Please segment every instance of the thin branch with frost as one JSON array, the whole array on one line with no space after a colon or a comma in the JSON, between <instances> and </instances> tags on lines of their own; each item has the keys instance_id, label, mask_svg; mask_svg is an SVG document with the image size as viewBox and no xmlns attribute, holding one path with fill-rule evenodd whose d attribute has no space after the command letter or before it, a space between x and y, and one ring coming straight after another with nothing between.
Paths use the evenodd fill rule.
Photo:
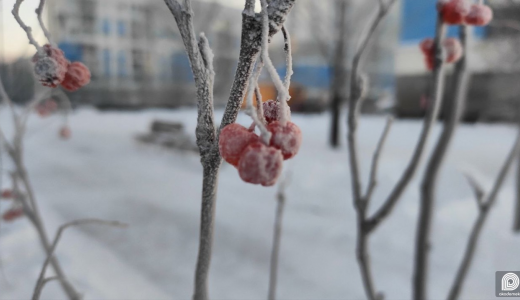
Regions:
<instances>
[{"instance_id":1,"label":"thin branch with frost","mask_svg":"<svg viewBox=\"0 0 520 300\"><path fill-rule=\"evenodd\" d=\"M32 33L32 28L26 25L21 18L19 14L19 9L21 5L24 0L16 0L16 1L13 8L12 13L15 19L18 23L21 28L25 31L29 40L30 45L31 43L40 53L41 47L39 44L35 39Z\"/></svg>"},{"instance_id":2,"label":"thin branch with frost","mask_svg":"<svg viewBox=\"0 0 520 300\"><path fill-rule=\"evenodd\" d=\"M439 48L441 39L445 36L446 30L446 26L442 24L437 25L435 42L436 48L436 55L437 67L433 70L434 92L432 99L432 105L429 109L426 116L421 134L411 159L407 167L396 185L381 207L368 219L367 226L370 231L374 230L393 210L404 191L413 178L419 166L434 124L438 117L442 102L442 93L444 89L444 64L441 59L443 50Z\"/></svg>"},{"instance_id":3,"label":"thin branch with frost","mask_svg":"<svg viewBox=\"0 0 520 300\"><path fill-rule=\"evenodd\" d=\"M494 204L496 203L498 194L514 161L520 154L520 125L518 135L510 153L501 168L491 190L488 195L482 198L482 200L477 200L479 204L479 211L478 216L472 228L461 263L459 266L456 276L449 293L448 298L450 300L454 300L458 299L474 256L477 248L482 229L488 217L490 211ZM482 186L479 183L478 186Z\"/></svg>"},{"instance_id":4,"label":"thin branch with frost","mask_svg":"<svg viewBox=\"0 0 520 300\"><path fill-rule=\"evenodd\" d=\"M216 195L219 169L222 161L218 147L218 136L220 131L215 129L213 107L213 92L208 75L208 66L204 66L200 47L197 43L193 26L193 14L190 0L185 0L183 5L176 0L164 0L174 17L186 49L194 77L197 90L198 108L198 116L196 134L203 170L202 197L199 247L195 275L194 300L208 300L208 277L211 258L214 232ZM234 81L222 120L220 124L220 129L235 122L252 76L255 64L262 49L262 41L267 42L280 30L296 0L272 0L264 13L268 17L266 38L262 39L264 21L261 15L255 14L255 0L246 0L245 8L242 14L242 33L239 59Z\"/></svg>"},{"instance_id":5,"label":"thin branch with frost","mask_svg":"<svg viewBox=\"0 0 520 300\"><path fill-rule=\"evenodd\" d=\"M379 1L378 11L373 19L368 25L368 29L365 34L361 39L361 42L353 58L350 87L350 97L348 119L348 143L350 167L353 200L357 215L357 245L356 250L357 258L366 295L371 300L379 299L383 296L377 293L373 281L370 265L370 260L367 241L370 232L367 228L367 212L369 199L364 198L361 191L361 181L359 167L357 140L357 127L359 119L359 112L361 103L366 92L366 84L363 76L360 76L360 66L361 60L366 52L369 43L379 25L395 2L395 0L390 0L387 5ZM372 194L373 186L375 181L373 181L369 186L367 194ZM382 146L388 133L385 129L380 145ZM376 150L375 159L379 159L378 149ZM377 167L377 160L372 163Z\"/></svg>"},{"instance_id":6,"label":"thin branch with frost","mask_svg":"<svg viewBox=\"0 0 520 300\"><path fill-rule=\"evenodd\" d=\"M291 79L294 72L293 69L292 47L291 42L291 38L289 33L285 27L286 26L282 26L282 31L284 39L284 50L286 57L286 73L284 81L284 84L287 90L289 90L291 83Z\"/></svg>"},{"instance_id":7,"label":"thin branch with frost","mask_svg":"<svg viewBox=\"0 0 520 300\"><path fill-rule=\"evenodd\" d=\"M255 90L258 90L258 85L257 83L263 67L263 62L259 61L261 62L257 63L256 70L251 78L249 85L249 89L247 98L246 103L246 114L252 118L255 125L260 130L261 136L265 144L269 144L270 139L272 134L267 128L263 120L265 120L263 114L261 114L253 104L253 99L255 95ZM261 99L257 99L257 107L262 107L261 103Z\"/></svg>"},{"instance_id":8,"label":"thin branch with frost","mask_svg":"<svg viewBox=\"0 0 520 300\"><path fill-rule=\"evenodd\" d=\"M467 42L468 26L460 26L460 38L464 51L463 56L457 63L455 73L454 88L455 86L455 98L452 100L448 109L449 114L446 119L442 132L428 161L421 186L421 198L416 237L416 242L413 291L415 299L426 299L427 295L427 290L429 263L428 259L431 247L431 230L433 219L435 199L435 191L441 166L448 152L448 150L463 113L467 96L469 85L469 74L467 70ZM441 40L439 37L436 41L436 68L440 69L436 74L441 77L436 77L436 92L435 99L440 102L444 94L444 90L442 86L444 75L441 71L443 69L438 64L444 59L439 50ZM440 19L438 27L445 27ZM442 36L438 34L437 37Z\"/></svg>"},{"instance_id":9,"label":"thin branch with frost","mask_svg":"<svg viewBox=\"0 0 520 300\"><path fill-rule=\"evenodd\" d=\"M84 219L72 221L60 226L56 234L52 244L43 265L41 270L33 293L32 300L37 300L39 299L46 280L45 275L47 269L55 252L62 235L65 230L71 227L80 226L90 224L97 224L106 226L110 226L123 228L129 225L116 221L109 221L97 219ZM59 276L54 278L60 278Z\"/></svg>"},{"instance_id":10,"label":"thin branch with frost","mask_svg":"<svg viewBox=\"0 0 520 300\"><path fill-rule=\"evenodd\" d=\"M471 173L465 173L463 174L467 181L473 192L478 205L482 205L483 197L485 196L485 192L483 187L482 186Z\"/></svg>"},{"instance_id":11,"label":"thin branch with frost","mask_svg":"<svg viewBox=\"0 0 520 300\"><path fill-rule=\"evenodd\" d=\"M280 183L278 188L277 197L277 204L275 220L273 239L273 244L271 253L270 270L269 284L268 293L268 300L276 300L276 292L278 269L279 254L280 250L282 230L283 216L286 199L286 189L290 182L290 173L288 173L284 179Z\"/></svg>"},{"instance_id":12,"label":"thin branch with frost","mask_svg":"<svg viewBox=\"0 0 520 300\"><path fill-rule=\"evenodd\" d=\"M278 98L280 105L280 120L283 125L287 122L286 111L290 97L288 88L290 83L290 76L293 74L286 76L285 84L281 79L269 56L269 51L268 47L269 41L269 20L267 0L260 0L262 9L261 11L262 23L262 47L261 54L262 60L278 92ZM286 44L290 43L289 36L284 34L285 41ZM290 56L290 45L286 50L287 56ZM292 59L287 58L287 64L292 65ZM289 70L287 70L287 71L289 75ZM282 30L283 32L283 25ZM292 73L292 66L291 71Z\"/></svg>"},{"instance_id":13,"label":"thin branch with frost","mask_svg":"<svg viewBox=\"0 0 520 300\"><path fill-rule=\"evenodd\" d=\"M39 6L38 7L35 11L36 15L37 13L37 18L40 26L45 36L50 44L52 44L52 38L50 33L43 22L42 15L46 0L40 0Z\"/></svg>"},{"instance_id":14,"label":"thin branch with frost","mask_svg":"<svg viewBox=\"0 0 520 300\"><path fill-rule=\"evenodd\" d=\"M20 197L19 199L24 207L24 211L36 230L44 251L48 254L50 250L50 243L46 232L36 200L35 195L23 159L23 141L26 125L26 119L22 120L15 110L11 100L5 91L0 75L0 95L3 101L7 103L11 111L14 125L14 136L10 144L2 133L2 138L15 168L15 172L13 182L17 191L16 192ZM73 300L80 299L80 295L74 288L67 279L57 259L52 256L51 264L56 274L60 279L61 286L67 295L69 299ZM20 180L25 193L21 193L21 188L18 187L18 180Z\"/></svg>"},{"instance_id":15,"label":"thin branch with frost","mask_svg":"<svg viewBox=\"0 0 520 300\"><path fill-rule=\"evenodd\" d=\"M388 117L385 128L382 134L378 144L375 152L373 156L371 169L369 183L364 197L365 201L369 201L372 197L372 195L377 185L377 173L379 166L380 157L382 153L388 136L394 120L393 117Z\"/></svg>"}]
</instances>

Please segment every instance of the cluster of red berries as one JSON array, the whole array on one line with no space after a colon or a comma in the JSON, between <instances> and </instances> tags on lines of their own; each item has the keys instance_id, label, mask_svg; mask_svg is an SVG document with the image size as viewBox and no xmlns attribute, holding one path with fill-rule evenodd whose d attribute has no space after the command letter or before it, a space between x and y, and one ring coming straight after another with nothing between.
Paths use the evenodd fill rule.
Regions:
<instances>
[{"instance_id":1,"label":"cluster of red berries","mask_svg":"<svg viewBox=\"0 0 520 300\"><path fill-rule=\"evenodd\" d=\"M445 24L452 25L460 25L464 24L474 26L485 26L493 19L493 12L489 6L482 4L471 4L466 0L445 0L438 3L438 10L442 20Z\"/></svg>"},{"instance_id":2,"label":"cluster of red berries","mask_svg":"<svg viewBox=\"0 0 520 300\"><path fill-rule=\"evenodd\" d=\"M33 57L32 61L35 63L34 70L35 73L42 85L45 86L54 88L61 84L63 88L69 91L75 91L86 85L90 82L91 74L88 68L83 64L79 62L72 62L72 63L65 58L63 51L48 44L45 44L41 52L36 53Z\"/></svg>"},{"instance_id":3,"label":"cluster of red berries","mask_svg":"<svg viewBox=\"0 0 520 300\"><path fill-rule=\"evenodd\" d=\"M23 208L18 204L16 202L12 207L2 214L2 220L9 222L13 221L23 216L24 214ZM1 192L0 197L3 200L14 200L15 198L13 191L9 189L6 189Z\"/></svg>"},{"instance_id":4,"label":"cluster of red berries","mask_svg":"<svg viewBox=\"0 0 520 300\"><path fill-rule=\"evenodd\" d=\"M257 134L241 125L235 123L228 125L221 130L219 141L219 151L223 158L229 163L237 168L240 176L243 181L254 184L260 184L263 186L271 186L275 184L282 171L283 161L292 158L298 153L302 140L302 134L300 128L294 123L287 121L285 125L282 124L279 117L280 107L279 103L272 100L263 103L264 113L268 131L272 134L269 144L265 144Z\"/></svg>"},{"instance_id":5,"label":"cluster of red berries","mask_svg":"<svg viewBox=\"0 0 520 300\"><path fill-rule=\"evenodd\" d=\"M493 12L490 7L483 4L475 4L471 5L467 0L443 0L438 2L437 8L443 23L450 25L458 25L485 26L493 19ZM442 41L442 46L446 51L445 63L453 63L459 60L463 54L463 48L459 40L453 38L449 38ZM435 59L434 39L428 38L420 42L420 48L425 57L425 62L428 70L434 69Z\"/></svg>"},{"instance_id":6,"label":"cluster of red berries","mask_svg":"<svg viewBox=\"0 0 520 300\"><path fill-rule=\"evenodd\" d=\"M458 61L462 57L463 53L463 48L459 40L454 38L448 38L441 42L446 54L445 61L447 63L453 63ZM428 70L432 70L434 68L435 58L434 40L430 38L427 38L420 43L420 48L423 53L425 58L425 62Z\"/></svg>"}]
</instances>

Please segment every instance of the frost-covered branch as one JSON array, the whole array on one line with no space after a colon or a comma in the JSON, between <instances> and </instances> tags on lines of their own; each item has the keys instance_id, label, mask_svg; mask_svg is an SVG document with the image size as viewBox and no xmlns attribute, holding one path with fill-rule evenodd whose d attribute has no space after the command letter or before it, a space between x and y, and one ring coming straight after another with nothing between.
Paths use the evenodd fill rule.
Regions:
<instances>
[{"instance_id":1,"label":"frost-covered branch","mask_svg":"<svg viewBox=\"0 0 520 300\"><path fill-rule=\"evenodd\" d=\"M482 198L482 200L477 200L479 204L479 211L478 216L472 228L461 263L459 267L454 281L448 296L448 300L454 300L458 299L471 264L477 248L482 229L486 221L490 211L494 204L496 203L498 194L514 161L520 154L520 126L518 135L510 153L501 168L491 190L488 195Z\"/></svg>"},{"instance_id":2,"label":"frost-covered branch","mask_svg":"<svg viewBox=\"0 0 520 300\"><path fill-rule=\"evenodd\" d=\"M371 231L375 229L393 210L402 194L413 178L420 164L422 158L434 124L438 117L441 107L444 88L444 63L442 60L442 49L440 44L446 33L446 25L439 23L437 26L435 42L436 56L436 66L433 71L433 80L434 84L433 89L432 102L425 119L422 131L409 164L390 194L386 199L382 206L367 220L367 228Z\"/></svg>"},{"instance_id":3,"label":"frost-covered branch","mask_svg":"<svg viewBox=\"0 0 520 300\"><path fill-rule=\"evenodd\" d=\"M357 243L356 252L366 296L371 300L380 299L382 296L377 293L374 284L370 266L370 258L368 248L368 237L370 233L366 228L367 212L369 199L364 198L362 194L361 178L359 168L359 162L357 140L357 128L362 100L366 93L367 86L365 77L360 75L360 66L361 60L366 53L367 47L375 32L378 27L387 14L389 10L395 2L395 0L390 0L387 4L379 2L377 13L368 25L368 29L361 39L360 44L355 53L352 64L352 68L350 82L350 92L348 122L348 136L347 134L353 200L357 215ZM369 186L367 195L372 193L375 180L373 180ZM381 148L388 133L386 129L382 139ZM377 168L377 160L379 156L377 149L374 164ZM375 176L375 170L372 175Z\"/></svg>"},{"instance_id":4,"label":"frost-covered branch","mask_svg":"<svg viewBox=\"0 0 520 300\"><path fill-rule=\"evenodd\" d=\"M96 219L84 219L73 221L60 226L56 234L52 244L47 254L47 257L43 265L41 270L33 293L32 300L38 300L40 297L43 288L47 280L60 279L63 279L58 276L49 278L45 278L45 274L47 269L50 264L62 235L65 230L72 227L90 224L97 224L106 226L121 227L127 227L127 225L117 221L108 221Z\"/></svg>"},{"instance_id":5,"label":"frost-covered branch","mask_svg":"<svg viewBox=\"0 0 520 300\"><path fill-rule=\"evenodd\" d=\"M276 300L276 291L278 271L278 266L280 247L281 243L282 229L284 209L286 200L286 189L289 184L290 180L290 174L287 174L285 178L281 181L278 188L277 197L277 204L275 220L272 249L271 253L270 270L269 284L268 295L268 300Z\"/></svg>"},{"instance_id":6,"label":"frost-covered branch","mask_svg":"<svg viewBox=\"0 0 520 300\"><path fill-rule=\"evenodd\" d=\"M463 113L466 101L468 90L469 74L466 67L467 61L467 41L468 26L460 26L460 39L465 53L455 67L454 93L455 97L451 102L448 110L449 114L446 120L441 134L433 151L426 167L425 173L421 186L421 200L417 233L415 264L414 291L414 295L415 299L426 299L428 278L428 259L431 241L430 242L432 220L434 211L435 197L435 190L437 186L437 181L439 177L439 172ZM444 90L441 88L439 97L442 97Z\"/></svg>"},{"instance_id":7,"label":"frost-covered branch","mask_svg":"<svg viewBox=\"0 0 520 300\"><path fill-rule=\"evenodd\" d=\"M367 190L363 198L368 202L371 198L377 184L377 174L379 167L379 161L385 144L394 120L392 117L388 117L386 125L373 156L370 177L368 185Z\"/></svg>"},{"instance_id":8,"label":"frost-covered branch","mask_svg":"<svg viewBox=\"0 0 520 300\"><path fill-rule=\"evenodd\" d=\"M41 50L41 46L39 44L35 39L32 33L32 28L26 25L21 18L19 14L19 10L21 5L24 0L16 0L16 1L13 8L12 13L15 19L18 23L21 28L25 31L29 40L30 45L31 44L39 51Z\"/></svg>"},{"instance_id":9,"label":"frost-covered branch","mask_svg":"<svg viewBox=\"0 0 520 300\"><path fill-rule=\"evenodd\" d=\"M37 13L37 18L40 26L45 36L51 45L52 43L52 38L50 33L43 22L42 15L46 0L40 0L39 6L38 7L35 11L36 15Z\"/></svg>"},{"instance_id":10,"label":"frost-covered branch","mask_svg":"<svg viewBox=\"0 0 520 300\"><path fill-rule=\"evenodd\" d=\"M14 135L11 142L2 133L2 139L8 151L9 156L14 166L13 183L15 186L15 193L20 196L18 199L24 207L24 211L36 230L43 248L47 255L50 253L50 244L38 206L32 186L24 163L23 148L23 142L27 119L17 114L13 104L6 92L0 75L0 96L3 102L7 103L11 112L14 125ZM56 274L60 279L61 286L67 295L69 299L73 300L80 299L80 295L69 282L56 258L53 255L50 262ZM38 98L42 94L37 94L31 102L39 101ZM17 186L20 180L22 187Z\"/></svg>"},{"instance_id":11,"label":"frost-covered branch","mask_svg":"<svg viewBox=\"0 0 520 300\"><path fill-rule=\"evenodd\" d=\"M286 73L284 81L284 85L285 85L287 90L291 89L290 88L292 75L293 75L293 62L292 51L291 38L289 33L285 27L286 26L282 26L282 31L284 39L284 51L286 55Z\"/></svg>"},{"instance_id":12,"label":"frost-covered branch","mask_svg":"<svg viewBox=\"0 0 520 300\"><path fill-rule=\"evenodd\" d=\"M255 91L258 91L258 80L260 76L263 67L263 63L262 61L257 64L256 69L252 76L249 84L248 93L246 101L246 114L250 116L253 120L254 125L260 130L261 136L265 144L269 144L272 135L265 125L263 113L260 112L262 107L261 102L261 97L259 100L260 92L256 93L257 99L257 108L253 104L253 99L255 95Z\"/></svg>"},{"instance_id":13,"label":"frost-covered branch","mask_svg":"<svg viewBox=\"0 0 520 300\"><path fill-rule=\"evenodd\" d=\"M198 117L196 133L203 169L203 175L201 219L199 247L195 277L194 300L208 300L208 277L211 258L215 217L215 207L219 169L222 161L218 147L218 137L219 131L215 128L213 108L212 69L210 56L209 46L206 39L202 37L197 44L193 24L193 13L191 9L191 0L185 0L183 4L176 0L164 0L174 17L182 37L191 65L197 90L198 108ZM255 64L262 49L262 45L268 42L272 36L280 30L296 0L272 0L266 8L264 4L263 14L255 14L255 0L246 0L242 23L242 33L239 60L229 99L220 125L220 129L235 122L252 76ZM269 63L265 59L263 63ZM256 89L256 84L252 90Z\"/></svg>"}]
</instances>

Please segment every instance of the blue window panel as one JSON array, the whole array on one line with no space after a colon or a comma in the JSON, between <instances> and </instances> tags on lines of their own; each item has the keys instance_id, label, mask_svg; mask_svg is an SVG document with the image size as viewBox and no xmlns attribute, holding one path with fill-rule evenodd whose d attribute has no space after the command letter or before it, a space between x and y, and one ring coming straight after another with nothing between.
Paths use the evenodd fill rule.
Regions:
<instances>
[{"instance_id":1,"label":"blue window panel","mask_svg":"<svg viewBox=\"0 0 520 300\"><path fill-rule=\"evenodd\" d=\"M438 0L403 0L402 4L401 25L401 36L400 38L402 43L415 43L425 38L434 36L437 17L437 11L436 7ZM477 27L474 30L475 36L481 38L485 36L485 28ZM450 26L448 29L448 36L458 36L457 26Z\"/></svg>"},{"instance_id":2,"label":"blue window panel","mask_svg":"<svg viewBox=\"0 0 520 300\"><path fill-rule=\"evenodd\" d=\"M312 88L329 88L331 81L331 68L327 66L313 65L294 65L293 68L294 73L292 77L292 81L301 85ZM286 73L286 68L282 67L277 69L279 74L283 78Z\"/></svg>"},{"instance_id":3,"label":"blue window panel","mask_svg":"<svg viewBox=\"0 0 520 300\"><path fill-rule=\"evenodd\" d=\"M110 20L106 19L105 18L102 22L102 30L103 34L108 35L110 34L111 29L111 25Z\"/></svg>"},{"instance_id":4,"label":"blue window panel","mask_svg":"<svg viewBox=\"0 0 520 300\"><path fill-rule=\"evenodd\" d=\"M118 55L117 61L118 67L118 75L121 77L127 77L128 75L126 63L126 54L124 51L120 51Z\"/></svg>"},{"instance_id":5,"label":"blue window panel","mask_svg":"<svg viewBox=\"0 0 520 300\"><path fill-rule=\"evenodd\" d=\"M79 44L64 42L62 42L58 44L58 45L61 50L64 51L65 56L68 60L73 61L83 61L83 49L81 45Z\"/></svg>"},{"instance_id":6,"label":"blue window panel","mask_svg":"<svg viewBox=\"0 0 520 300\"><path fill-rule=\"evenodd\" d=\"M111 71L110 65L111 63L110 54L110 50L108 49L104 49L103 52L103 60L104 74L108 77L110 77Z\"/></svg>"},{"instance_id":7,"label":"blue window panel","mask_svg":"<svg viewBox=\"0 0 520 300\"><path fill-rule=\"evenodd\" d=\"M126 34L126 23L123 21L118 21L118 32L119 36L125 36Z\"/></svg>"}]
</instances>

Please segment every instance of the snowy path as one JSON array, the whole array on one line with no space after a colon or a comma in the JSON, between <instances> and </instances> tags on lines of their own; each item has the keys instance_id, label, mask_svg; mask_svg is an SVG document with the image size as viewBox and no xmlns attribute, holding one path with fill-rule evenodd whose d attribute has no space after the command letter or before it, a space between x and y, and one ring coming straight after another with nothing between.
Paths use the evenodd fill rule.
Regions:
<instances>
[{"instance_id":1,"label":"snowy path","mask_svg":"<svg viewBox=\"0 0 520 300\"><path fill-rule=\"evenodd\" d=\"M70 274L90 299L190 299L197 246L201 171L197 155L187 153L175 153L136 143L132 136L147 129L150 121L155 118L185 121L189 132L194 132L195 110L103 113L83 109L72 117L73 139L65 144L57 138L58 119L35 120L30 128L42 128L27 141L28 167L39 198L47 206L46 215L53 216L53 227L62 220L90 217L121 220L132 225L125 230L90 227L80 229L86 236L69 232L59 254ZM332 151L326 147L328 120L326 115L293 117L302 128L304 141L300 155L287 166L293 177L289 190L281 257L279 299L364 299L354 254L355 216L351 202L346 149ZM262 188L242 183L233 167L223 165L218 196L215 250L210 277L210 291L213 299L264 299L267 293L268 265L275 205L276 188ZM458 170L465 168L477 170L486 184L490 183L514 139L514 128L505 125L469 126L461 127L440 181L436 219L430 293L437 300L445 297L465 244L466 234L477 214L471 191ZM387 294L387 299L406 299L410 297L411 270L420 177L417 177L392 216L371 239L376 285ZM514 191L510 179L488 222L476 260L464 291L464 299L489 299L494 297L494 272L500 270L520 270L520 259L516 253L520 246L520 238L510 234ZM22 275L36 276L42 258L38 249L24 247L34 238L29 229L22 222L2 227L0 249L6 275L17 284L9 288L0 277L0 299L24 299L35 281ZM397 121L390 136L386 151L382 158L379 185L373 204L377 207L399 176L411 153L420 129L418 121ZM365 179L374 147L385 123L382 117L367 117L362 120L360 150ZM86 244L90 239L103 253L98 260ZM90 284L98 275L100 280L110 278L105 284ZM48 289L49 299L58 293ZM131 292L140 285L141 294ZM247 117L239 120L246 124ZM5 113L0 118L5 122Z\"/></svg>"}]
</instances>

